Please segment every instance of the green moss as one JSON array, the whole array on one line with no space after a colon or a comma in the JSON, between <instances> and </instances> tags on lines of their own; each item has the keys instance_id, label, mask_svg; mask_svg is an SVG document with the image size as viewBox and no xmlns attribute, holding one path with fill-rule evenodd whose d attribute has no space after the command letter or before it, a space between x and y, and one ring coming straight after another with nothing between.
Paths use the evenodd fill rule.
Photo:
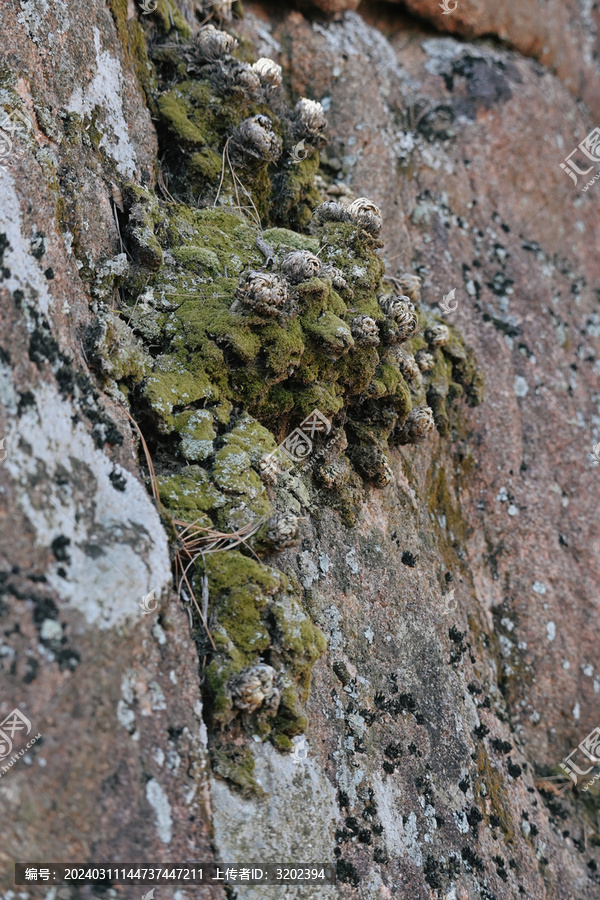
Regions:
<instances>
[{"instance_id":1,"label":"green moss","mask_svg":"<svg viewBox=\"0 0 600 900\"><path fill-rule=\"evenodd\" d=\"M445 530L449 533L454 544L463 545L466 539L466 527L459 506L454 506L448 483L446 471L443 465L439 465L432 470L432 477L429 481L427 493L429 509L438 518L443 515L445 522Z\"/></svg>"},{"instance_id":2,"label":"green moss","mask_svg":"<svg viewBox=\"0 0 600 900\"><path fill-rule=\"evenodd\" d=\"M174 517L191 522L198 520L200 524L210 527L211 519L205 513L225 505L226 499L222 493L212 484L206 470L197 465L190 465L177 474L165 476L158 476L159 494L161 501Z\"/></svg>"},{"instance_id":3,"label":"green moss","mask_svg":"<svg viewBox=\"0 0 600 900\"><path fill-rule=\"evenodd\" d=\"M214 774L230 783L246 798L263 796L264 792L254 777L255 761L251 748L241 749L232 747L225 749L213 749L210 754L212 770Z\"/></svg>"},{"instance_id":4,"label":"green moss","mask_svg":"<svg viewBox=\"0 0 600 900\"><path fill-rule=\"evenodd\" d=\"M474 787L474 791L477 802L484 817L484 821L489 825L488 803L491 808L491 812L499 819L501 828L507 841L512 843L515 838L515 828L510 812L510 806L508 793L502 773L492 766L485 746L480 742L477 753L477 769L478 777Z\"/></svg>"},{"instance_id":5,"label":"green moss","mask_svg":"<svg viewBox=\"0 0 600 900\"><path fill-rule=\"evenodd\" d=\"M192 69L189 56L170 39L151 50L156 67L156 89L148 82L160 146L161 167L169 190L178 202L166 203L151 190L132 185L122 187L128 218L124 236L131 259L123 314L148 351L142 370L124 363L121 372L156 461L161 502L174 519L230 534L251 524L254 533L236 549L206 554L191 577L198 598L209 584L209 624L214 650L198 620L195 634L203 664L205 698L211 721L214 771L244 791L256 791L253 755L224 746L228 732L257 734L289 752L292 738L308 727L303 708L309 694L312 668L326 647L325 639L302 606L302 590L292 578L249 555L266 553L265 521L285 504L296 511L309 504L308 483L286 473L274 490L260 480L260 461L316 408L333 422L341 441L348 440L347 472L323 494L349 527L356 522L364 494L363 479L383 484L389 478L388 446L414 403L431 402L440 432L452 425L452 407L461 396L474 403L481 397L481 378L471 354L453 330L448 345L436 353L436 366L420 387L406 384L394 355L397 329L386 320L377 297L387 291L378 242L352 223L329 222L311 234L303 233L320 198L315 179L320 159L313 145L306 159L296 163L290 155L297 138L292 118L279 100L248 96L216 67ZM258 235L276 251L275 271L286 251L305 248L339 269L346 284L335 291L330 274L290 287L286 314L266 319L235 298L240 278L250 269L265 270L265 258L255 245ZM234 708L228 686L231 678L261 661L273 667L281 704L273 717L260 708L249 717ZM241 121L256 114L268 116L284 150L276 163L242 155L234 139ZM457 539L464 539L441 468L431 474L433 509L445 516ZM376 348L355 342L350 325L357 314L368 314L379 324L381 341ZM128 23L125 0L111 0L114 16L140 65L139 23ZM189 30L171 0L161 0L152 21L165 32ZM73 122L73 143L86 139L81 122ZM237 59L251 59L253 50L242 40ZM413 350L425 344L421 336L410 343ZM339 461L339 448L323 451ZM435 318L423 314L422 329ZM317 473L327 459L313 461Z\"/></svg>"},{"instance_id":6,"label":"green moss","mask_svg":"<svg viewBox=\"0 0 600 900\"><path fill-rule=\"evenodd\" d=\"M302 732L306 727L306 721L299 704L307 700L312 666L326 648L326 640L302 610L294 587L286 576L235 551L207 556L206 569L214 619L213 636L219 650L207 668L206 677L209 694L208 701L213 722L220 727L225 726L235 714L227 689L228 680L247 666L256 664L268 650L270 663L278 672L285 672L286 687L282 690L279 711L273 720L262 719L262 734L284 734L289 737ZM254 717L261 719L260 710Z\"/></svg>"},{"instance_id":7,"label":"green moss","mask_svg":"<svg viewBox=\"0 0 600 900\"><path fill-rule=\"evenodd\" d=\"M128 18L128 11L129 7L128 0L109 0L109 5L117 28L117 32L127 58L146 94L150 96L156 85L155 72L148 58L144 30L137 18Z\"/></svg>"},{"instance_id":8,"label":"green moss","mask_svg":"<svg viewBox=\"0 0 600 900\"><path fill-rule=\"evenodd\" d=\"M181 14L176 5L172 0L158 0L158 4L155 15L160 24L162 31L166 34L175 29L182 37L189 38L191 35L191 28Z\"/></svg>"},{"instance_id":9,"label":"green moss","mask_svg":"<svg viewBox=\"0 0 600 900\"><path fill-rule=\"evenodd\" d=\"M265 241L276 249L299 250L306 250L315 253L319 250L319 239L313 236L297 233L285 228L274 227L266 230L264 236Z\"/></svg>"}]
</instances>

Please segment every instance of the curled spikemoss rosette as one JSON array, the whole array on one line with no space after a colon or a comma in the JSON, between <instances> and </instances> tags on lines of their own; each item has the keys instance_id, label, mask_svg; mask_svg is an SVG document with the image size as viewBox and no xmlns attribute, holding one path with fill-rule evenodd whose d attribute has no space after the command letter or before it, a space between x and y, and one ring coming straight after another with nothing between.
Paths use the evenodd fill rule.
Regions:
<instances>
[{"instance_id":1,"label":"curled spikemoss rosette","mask_svg":"<svg viewBox=\"0 0 600 900\"><path fill-rule=\"evenodd\" d=\"M196 566L189 569L189 588L206 600L206 612L193 610L195 634L204 674L205 697L220 760L216 765L235 781L221 735L254 733L284 749L307 726L303 706L308 696L311 668L325 649L325 639L303 608L301 587L290 572L279 571L274 565L301 537L312 477L346 524L353 525L360 511L365 480L383 488L393 480L390 448L431 440L435 431L447 435L458 400L478 403L483 385L474 358L454 329L420 309L420 278L411 273L384 282L381 210L367 197L346 205L322 200L314 185L325 125L322 107L313 101L287 102L278 65L271 60L250 61L246 47L212 26L180 48L157 44L152 51L162 89L155 96L161 147L163 197L136 185L122 185L122 227L129 258L118 283L124 293L119 328L110 320L91 340L90 355L121 351L133 364L97 365L98 373L128 398L153 455L160 500L180 531L195 535ZM303 468L277 454L277 446L316 409L331 424L327 440L318 435ZM301 140L307 153L292 153Z\"/></svg>"}]
</instances>

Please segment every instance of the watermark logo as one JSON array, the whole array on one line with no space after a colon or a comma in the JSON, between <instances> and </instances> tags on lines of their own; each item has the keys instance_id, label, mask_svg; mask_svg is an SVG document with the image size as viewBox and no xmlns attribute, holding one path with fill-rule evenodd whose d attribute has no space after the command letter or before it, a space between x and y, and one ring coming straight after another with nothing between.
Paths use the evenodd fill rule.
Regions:
<instances>
[{"instance_id":1,"label":"watermark logo","mask_svg":"<svg viewBox=\"0 0 600 900\"><path fill-rule=\"evenodd\" d=\"M4 445L5 441L5 438L1 438L3 439L0 439L0 463L4 462L6 460L7 456L7 451Z\"/></svg>"},{"instance_id":2,"label":"watermark logo","mask_svg":"<svg viewBox=\"0 0 600 900\"><path fill-rule=\"evenodd\" d=\"M443 10L443 14L446 15L450 14L456 10L458 5L457 0L454 0L454 5L452 8L449 4L449 0L444 0L444 2L439 4L440 8Z\"/></svg>"},{"instance_id":3,"label":"watermark logo","mask_svg":"<svg viewBox=\"0 0 600 900\"><path fill-rule=\"evenodd\" d=\"M445 294L439 305L442 311L448 314L454 312L458 308L458 304L457 300L452 306L451 302L455 300L456 289L452 289L446 296Z\"/></svg>"},{"instance_id":4,"label":"watermark logo","mask_svg":"<svg viewBox=\"0 0 600 900\"><path fill-rule=\"evenodd\" d=\"M292 162L293 164L297 164L303 161L308 157L309 153L305 146L305 139L296 144L291 152Z\"/></svg>"},{"instance_id":5,"label":"watermark logo","mask_svg":"<svg viewBox=\"0 0 600 900\"><path fill-rule=\"evenodd\" d=\"M302 462L310 455L313 449L313 439L316 433L321 432L328 434L331 430L331 422L316 408L296 429L288 435L278 448L293 462Z\"/></svg>"},{"instance_id":6,"label":"watermark logo","mask_svg":"<svg viewBox=\"0 0 600 900\"><path fill-rule=\"evenodd\" d=\"M600 763L600 728L596 727L563 761L560 766L576 786L578 783L578 777L585 777L590 773L596 764ZM572 759L579 751L586 757L584 761L580 759L585 766L590 761L593 764L582 770ZM592 783L598 778L596 777L589 782L582 790L587 790Z\"/></svg>"},{"instance_id":7,"label":"watermark logo","mask_svg":"<svg viewBox=\"0 0 600 900\"><path fill-rule=\"evenodd\" d=\"M23 131L23 126L27 132L32 131L33 127L29 118L19 110L14 110L9 114L3 110L0 114L0 167L3 167L3 162L15 157L17 154L10 136Z\"/></svg>"},{"instance_id":8,"label":"watermark logo","mask_svg":"<svg viewBox=\"0 0 600 900\"><path fill-rule=\"evenodd\" d=\"M154 900L155 892L156 888L151 888L151 890L142 896L141 900Z\"/></svg>"},{"instance_id":9,"label":"watermark logo","mask_svg":"<svg viewBox=\"0 0 600 900\"><path fill-rule=\"evenodd\" d=\"M7 159L10 155L12 150L12 142L10 138L6 132L0 129L0 160L6 157Z\"/></svg>"},{"instance_id":10,"label":"watermark logo","mask_svg":"<svg viewBox=\"0 0 600 900\"><path fill-rule=\"evenodd\" d=\"M295 745L291 754L293 763L297 765L307 760L309 747L308 743L303 736Z\"/></svg>"},{"instance_id":11,"label":"watermark logo","mask_svg":"<svg viewBox=\"0 0 600 900\"><path fill-rule=\"evenodd\" d=\"M574 182L576 187L578 184L578 176L587 176L594 168L594 164L600 163L600 127L596 126L584 139L565 159L565 161L559 165ZM587 182L585 186L581 188L582 192L587 191L600 177L599 171L592 180ZM573 159L576 154L580 154L576 163ZM584 169L580 168L577 163L588 167ZM591 160L592 165L588 165Z\"/></svg>"},{"instance_id":12,"label":"watermark logo","mask_svg":"<svg viewBox=\"0 0 600 900\"><path fill-rule=\"evenodd\" d=\"M138 604L141 607L143 615L149 615L155 612L158 606L158 602L155 597L155 593L156 589L153 589L152 591L142 598L142 602Z\"/></svg>"},{"instance_id":13,"label":"watermark logo","mask_svg":"<svg viewBox=\"0 0 600 900\"><path fill-rule=\"evenodd\" d=\"M32 729L32 725L29 719L16 707L13 711L0 722L0 778L20 759L41 736L39 733L30 740L24 748L8 758L13 751L13 742L16 735L28 735Z\"/></svg>"},{"instance_id":14,"label":"watermark logo","mask_svg":"<svg viewBox=\"0 0 600 900\"><path fill-rule=\"evenodd\" d=\"M29 734L32 728L31 722L17 707L0 723L0 760L4 759L12 752L13 746L13 739L16 733L24 731L25 735Z\"/></svg>"},{"instance_id":15,"label":"watermark logo","mask_svg":"<svg viewBox=\"0 0 600 900\"><path fill-rule=\"evenodd\" d=\"M266 454L260 462L261 477L271 483L275 483L284 470L283 463L280 452L295 464L303 463L313 452L313 438L318 431L329 435L332 427L331 422L316 408L294 431L289 434L273 453ZM315 460L326 454L341 438L343 434L337 434L311 457Z\"/></svg>"},{"instance_id":16,"label":"watermark logo","mask_svg":"<svg viewBox=\"0 0 600 900\"><path fill-rule=\"evenodd\" d=\"M593 447L593 448L591 456L593 457L595 461L600 463L600 442ZM1 442L0 445L1 447Z\"/></svg>"},{"instance_id":17,"label":"watermark logo","mask_svg":"<svg viewBox=\"0 0 600 900\"><path fill-rule=\"evenodd\" d=\"M453 588L443 597L443 607L442 614L447 614L455 612L458 606L458 601L455 597L455 589Z\"/></svg>"},{"instance_id":18,"label":"watermark logo","mask_svg":"<svg viewBox=\"0 0 600 900\"><path fill-rule=\"evenodd\" d=\"M147 15L152 13L152 12L156 11L158 4L158 0L140 0L140 6L143 15Z\"/></svg>"}]
</instances>

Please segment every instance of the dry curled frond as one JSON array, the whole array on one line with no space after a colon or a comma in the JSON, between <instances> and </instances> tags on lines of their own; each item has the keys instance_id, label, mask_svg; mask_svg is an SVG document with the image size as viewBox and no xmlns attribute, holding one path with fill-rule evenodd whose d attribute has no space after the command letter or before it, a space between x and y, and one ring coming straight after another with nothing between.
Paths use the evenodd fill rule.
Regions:
<instances>
[{"instance_id":1,"label":"dry curled frond","mask_svg":"<svg viewBox=\"0 0 600 900\"><path fill-rule=\"evenodd\" d=\"M418 276L411 273L402 273L401 275L394 279L400 289L412 302L417 303L421 301L421 278Z\"/></svg>"},{"instance_id":2,"label":"dry curled frond","mask_svg":"<svg viewBox=\"0 0 600 900\"><path fill-rule=\"evenodd\" d=\"M275 712L279 704L280 694L274 683L276 673L273 667L263 664L259 664L242 669L240 673L229 680L228 685L228 690L234 706L241 711L249 714L254 712L264 705L268 711Z\"/></svg>"},{"instance_id":3,"label":"dry curled frond","mask_svg":"<svg viewBox=\"0 0 600 900\"><path fill-rule=\"evenodd\" d=\"M398 435L398 442L402 444L413 444L420 443L425 440L435 427L435 422L433 412L428 406L422 406L412 409Z\"/></svg>"},{"instance_id":4,"label":"dry curled frond","mask_svg":"<svg viewBox=\"0 0 600 900\"><path fill-rule=\"evenodd\" d=\"M322 225L329 221L338 222L351 222L353 218L349 211L349 207L336 201L328 201L317 206L313 212L312 221L317 225Z\"/></svg>"},{"instance_id":5,"label":"dry curled frond","mask_svg":"<svg viewBox=\"0 0 600 900\"><path fill-rule=\"evenodd\" d=\"M238 46L238 40L229 34L216 28L211 24L207 24L199 30L193 39L190 50L190 54L194 62L201 64L217 61L228 55Z\"/></svg>"},{"instance_id":6,"label":"dry curled frond","mask_svg":"<svg viewBox=\"0 0 600 900\"><path fill-rule=\"evenodd\" d=\"M270 87L279 87L282 83L282 67L269 58L263 57L252 65L252 69L259 77L262 83Z\"/></svg>"},{"instance_id":7,"label":"dry curled frond","mask_svg":"<svg viewBox=\"0 0 600 900\"><path fill-rule=\"evenodd\" d=\"M448 327L442 324L436 324L426 329L425 334L425 338L430 347L435 348L443 346L449 340L450 334Z\"/></svg>"},{"instance_id":8,"label":"dry curled frond","mask_svg":"<svg viewBox=\"0 0 600 900\"><path fill-rule=\"evenodd\" d=\"M275 273L253 270L249 270L244 276L234 293L235 299L247 309L259 315L269 317L276 317L281 315L288 300L288 290L286 281Z\"/></svg>"},{"instance_id":9,"label":"dry curled frond","mask_svg":"<svg viewBox=\"0 0 600 900\"><path fill-rule=\"evenodd\" d=\"M280 549L291 546L297 542L297 538L299 525L299 520L297 516L290 512L278 512L271 517L267 523L267 539L275 548Z\"/></svg>"},{"instance_id":10,"label":"dry curled frond","mask_svg":"<svg viewBox=\"0 0 600 900\"><path fill-rule=\"evenodd\" d=\"M415 308L411 301L405 296L391 296L380 298L379 302L381 308L387 317L394 321L396 340L403 341L407 340L417 335L420 327L417 313Z\"/></svg>"},{"instance_id":11,"label":"dry curled frond","mask_svg":"<svg viewBox=\"0 0 600 900\"><path fill-rule=\"evenodd\" d=\"M321 269L321 260L314 254L309 251L303 250L297 250L289 253L285 256L281 264L281 272L291 284L297 284L310 279L318 275Z\"/></svg>"},{"instance_id":12,"label":"dry curled frond","mask_svg":"<svg viewBox=\"0 0 600 900\"><path fill-rule=\"evenodd\" d=\"M259 160L267 160L276 162L282 152L282 142L273 130L271 121L266 115L258 114L244 120L232 136L231 141L233 148L243 157L252 157Z\"/></svg>"},{"instance_id":13,"label":"dry curled frond","mask_svg":"<svg viewBox=\"0 0 600 900\"><path fill-rule=\"evenodd\" d=\"M408 383L414 380L419 376L421 371L415 358L409 354L398 351L394 354L394 358L397 363L404 378Z\"/></svg>"},{"instance_id":14,"label":"dry curled frond","mask_svg":"<svg viewBox=\"0 0 600 900\"><path fill-rule=\"evenodd\" d=\"M421 372L427 372L434 368L435 364L435 358L428 350L420 349L415 355L415 359Z\"/></svg>"},{"instance_id":15,"label":"dry curled frond","mask_svg":"<svg viewBox=\"0 0 600 900\"><path fill-rule=\"evenodd\" d=\"M359 315L352 319L350 324L353 337L358 344L369 346L377 346L380 342L378 326L375 320L371 317L367 315Z\"/></svg>"},{"instance_id":16,"label":"dry curled frond","mask_svg":"<svg viewBox=\"0 0 600 900\"><path fill-rule=\"evenodd\" d=\"M296 123L298 133L309 139L319 138L324 132L327 126L324 109L321 103L306 98L302 98L296 103L293 113Z\"/></svg>"},{"instance_id":17,"label":"dry curled frond","mask_svg":"<svg viewBox=\"0 0 600 900\"><path fill-rule=\"evenodd\" d=\"M356 200L347 208L351 216L362 229L373 236L377 236L382 226L381 210L377 205L367 198L362 197Z\"/></svg>"}]
</instances>

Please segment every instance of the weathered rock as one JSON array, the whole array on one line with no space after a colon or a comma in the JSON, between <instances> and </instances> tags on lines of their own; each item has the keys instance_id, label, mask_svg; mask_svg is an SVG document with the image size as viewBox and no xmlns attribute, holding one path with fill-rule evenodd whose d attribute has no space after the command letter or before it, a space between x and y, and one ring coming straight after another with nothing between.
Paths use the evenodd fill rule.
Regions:
<instances>
[{"instance_id":1,"label":"weathered rock","mask_svg":"<svg viewBox=\"0 0 600 900\"><path fill-rule=\"evenodd\" d=\"M317 156L294 160L290 112L273 115L284 151L277 163L255 157L236 174L257 205L279 265L290 252L321 255L323 271L295 286L298 315L234 322L227 318L242 273L262 266L253 217L212 206L242 206L223 148L242 121L260 113L233 92L224 98L174 64L195 20L191 3L163 4L138 22L134 5L67 2L63 6L26 3L4 11L1 103L23 115L9 133L11 156L0 159L2 564L0 570L0 720L18 707L42 738L0 778L7 837L0 847L3 898L39 896L38 886L13 888L14 860L203 860L337 863L338 886L305 889L310 897L599 899L597 789L556 794L561 761L596 725L598 678L594 621L598 578L597 465L590 451L600 441L597 184L582 194L558 165L594 124L573 102L564 64L583 28L569 4L531 22L530 7L497 4L475 14L460 1L453 15L413 2L441 27L500 33L503 16L511 45L528 54L541 33L556 62L562 40L566 49L556 76L512 51L392 27L390 43L355 13L315 26L295 11L272 22L257 6L235 29L283 67L295 94L322 100L332 132L316 189ZM382 255L392 276L414 271L422 278L421 333L405 344L375 343L372 322L386 324L376 301L384 269L344 211L305 230L320 199L368 197L381 209ZM327 435L315 429L312 456L264 462L289 430L323 402L341 417ZM212 641L184 585L181 600L171 588L170 557L204 552L194 582ZM431 406L437 431L420 448L393 445L414 409ZM134 408L157 466L158 510L130 418ZM300 546L268 532L274 502L289 521L303 519ZM453 287L458 301L441 343L434 308ZM160 126L162 192L153 190L158 147L139 80ZM179 896L224 898L222 888L180 888ZM141 23L153 37L153 71L145 59ZM472 351L485 371L487 401L472 410L483 394ZM263 897L265 890L237 886L232 896ZM595 70L588 53L567 74ZM262 701L278 696L277 717ZM430 358L419 375L412 359ZM226 108L225 122L206 111ZM219 539L232 548L212 554Z\"/></svg>"}]
</instances>

